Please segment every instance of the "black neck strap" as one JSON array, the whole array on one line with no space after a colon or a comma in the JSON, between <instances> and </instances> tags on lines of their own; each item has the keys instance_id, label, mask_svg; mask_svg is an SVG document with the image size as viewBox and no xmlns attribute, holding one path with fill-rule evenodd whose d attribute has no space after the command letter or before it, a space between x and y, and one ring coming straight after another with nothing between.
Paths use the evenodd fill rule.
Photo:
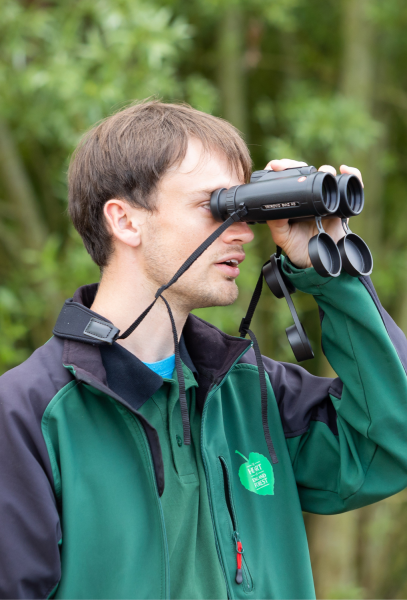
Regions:
<instances>
[{"instance_id":1,"label":"black neck strap","mask_svg":"<svg viewBox=\"0 0 407 600\"><path fill-rule=\"evenodd\" d=\"M188 408L186 399L185 384L180 357L178 335L174 318L169 303L162 294L180 278L203 253L225 230L235 222L239 221L247 213L247 209L242 204L238 209L199 246L182 265L168 283L164 285L156 292L154 300L132 324L123 334L117 336L116 339L125 339L133 332L148 314L160 297L165 304L169 314L173 334L174 344L175 362L179 388L180 403L183 427L184 440L184 444L188 445L191 443L190 430L190 424L188 414Z\"/></svg>"},{"instance_id":2,"label":"black neck strap","mask_svg":"<svg viewBox=\"0 0 407 600\"><path fill-rule=\"evenodd\" d=\"M256 308L262 292L263 284L263 273L261 270L260 276L258 280L250 302L246 315L242 320L239 329L240 337L244 338L249 331L250 325Z\"/></svg>"},{"instance_id":3,"label":"black neck strap","mask_svg":"<svg viewBox=\"0 0 407 600\"><path fill-rule=\"evenodd\" d=\"M259 373L261 401L262 425L267 446L273 463L277 463L278 461L270 433L268 421L268 401L267 384L264 366L259 346L256 338L254 334L250 329L250 324L262 292L263 282L263 270L262 270L249 305L246 315L242 320L239 329L240 337L244 338L248 334L252 341Z\"/></svg>"},{"instance_id":4,"label":"black neck strap","mask_svg":"<svg viewBox=\"0 0 407 600\"><path fill-rule=\"evenodd\" d=\"M172 312L169 303L162 294L180 278L202 254L227 228L247 214L247 209L242 203L237 210L197 248L178 270L168 283L164 285L156 292L154 300L123 334L117 336L116 339L125 339L137 328L153 307L160 297L165 304L170 317L174 341L175 362L179 388L180 403L183 427L184 444L188 445L191 443L190 426L185 388L185 384L179 350L178 334ZM263 275L260 276L246 317L242 322L240 329L241 337L245 337L248 332L253 342L257 365L259 371L261 398L261 408L263 429L268 449L273 463L277 463L278 461L270 434L268 422L267 406L268 406L267 386L265 372L258 343L254 335L248 328L262 290L262 281ZM247 322L247 328L242 325Z\"/></svg>"}]
</instances>

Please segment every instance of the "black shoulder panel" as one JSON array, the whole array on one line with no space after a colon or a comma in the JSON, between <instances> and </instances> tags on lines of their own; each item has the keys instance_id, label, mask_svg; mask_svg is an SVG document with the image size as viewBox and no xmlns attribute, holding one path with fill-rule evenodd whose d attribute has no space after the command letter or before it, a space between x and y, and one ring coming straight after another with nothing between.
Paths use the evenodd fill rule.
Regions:
<instances>
[{"instance_id":1,"label":"black shoulder panel","mask_svg":"<svg viewBox=\"0 0 407 600\"><path fill-rule=\"evenodd\" d=\"M0 598L47 598L60 579L60 559L58 545L61 535L60 521L54 494L54 484L50 461L41 429L41 421L46 407L59 390L72 380L72 376L62 364L63 341L53 337L48 343L36 350L28 360L0 377L0 593Z\"/></svg>"},{"instance_id":2,"label":"black shoulder panel","mask_svg":"<svg viewBox=\"0 0 407 600\"><path fill-rule=\"evenodd\" d=\"M263 356L263 362L270 379L278 405L284 432L286 437L295 437L304 433L308 430L311 421L322 421L329 427L334 434L338 435L337 424L337 415L329 396L331 394L340 399L342 390L342 382L338 379L325 378L312 375L303 368L295 364L278 362ZM255 355L252 348L242 358L240 362L256 365Z\"/></svg>"}]
</instances>

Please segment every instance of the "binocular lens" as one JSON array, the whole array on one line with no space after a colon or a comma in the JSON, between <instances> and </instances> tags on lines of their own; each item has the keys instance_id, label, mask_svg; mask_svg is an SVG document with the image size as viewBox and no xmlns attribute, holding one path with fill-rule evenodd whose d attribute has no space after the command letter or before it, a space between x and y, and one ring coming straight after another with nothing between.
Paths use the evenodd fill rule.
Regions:
<instances>
[{"instance_id":1,"label":"binocular lens","mask_svg":"<svg viewBox=\"0 0 407 600\"><path fill-rule=\"evenodd\" d=\"M327 177L324 177L322 184L322 200L327 212L332 213L337 209L338 203L338 190L335 181L335 179L331 176Z\"/></svg>"}]
</instances>

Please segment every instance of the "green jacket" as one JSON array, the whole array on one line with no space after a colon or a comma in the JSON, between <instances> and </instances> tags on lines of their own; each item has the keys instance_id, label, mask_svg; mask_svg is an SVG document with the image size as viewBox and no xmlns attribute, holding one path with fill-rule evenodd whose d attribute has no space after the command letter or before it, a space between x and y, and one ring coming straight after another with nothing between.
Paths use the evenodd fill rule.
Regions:
<instances>
[{"instance_id":1,"label":"green jacket","mask_svg":"<svg viewBox=\"0 0 407 600\"><path fill-rule=\"evenodd\" d=\"M381 306L369 278L354 279L344 273L337 279L322 279L313 269L289 271L285 269L297 288L314 295L321 310L323 349L339 378L316 378L297 365L276 362L265 357L269 400L269 426L279 462L271 465L261 421L259 377L251 342L225 334L196 317L189 316L182 336L199 376L196 400L202 413L201 447L217 548L230 598L313 598L314 590L302 511L330 514L351 510L394 494L407 486L407 340ZM156 432L137 409L161 386L160 376L142 374L131 405L108 388L99 348L117 329L90 309L97 285L81 287L65 304L55 328L55 336L24 363L0 377L0 593L2 598L169 598L171 577L160 497L165 484L160 443ZM237 530L243 545L243 584L235 582Z\"/></svg>"}]
</instances>

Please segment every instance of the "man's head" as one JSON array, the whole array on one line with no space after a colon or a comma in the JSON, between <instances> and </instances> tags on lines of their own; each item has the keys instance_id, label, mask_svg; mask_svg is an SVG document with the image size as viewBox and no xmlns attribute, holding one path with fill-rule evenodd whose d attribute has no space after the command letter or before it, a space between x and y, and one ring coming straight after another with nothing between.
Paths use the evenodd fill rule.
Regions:
<instances>
[{"instance_id":1,"label":"man's head","mask_svg":"<svg viewBox=\"0 0 407 600\"><path fill-rule=\"evenodd\" d=\"M247 147L236 130L229 123L186 106L150 101L132 106L108 118L88 132L74 154L69 171L69 210L72 220L93 260L107 273L125 265L128 272L139 276L152 292L168 281L184 261L219 225L213 218L209 209L210 194L215 189L244 183L250 176L251 162ZM221 263L230 259L243 260L242 245L253 239L248 224L236 223L229 228L198 260L166 294L189 310L196 307L231 304L237 296L235 281L239 269Z\"/></svg>"}]
</instances>

